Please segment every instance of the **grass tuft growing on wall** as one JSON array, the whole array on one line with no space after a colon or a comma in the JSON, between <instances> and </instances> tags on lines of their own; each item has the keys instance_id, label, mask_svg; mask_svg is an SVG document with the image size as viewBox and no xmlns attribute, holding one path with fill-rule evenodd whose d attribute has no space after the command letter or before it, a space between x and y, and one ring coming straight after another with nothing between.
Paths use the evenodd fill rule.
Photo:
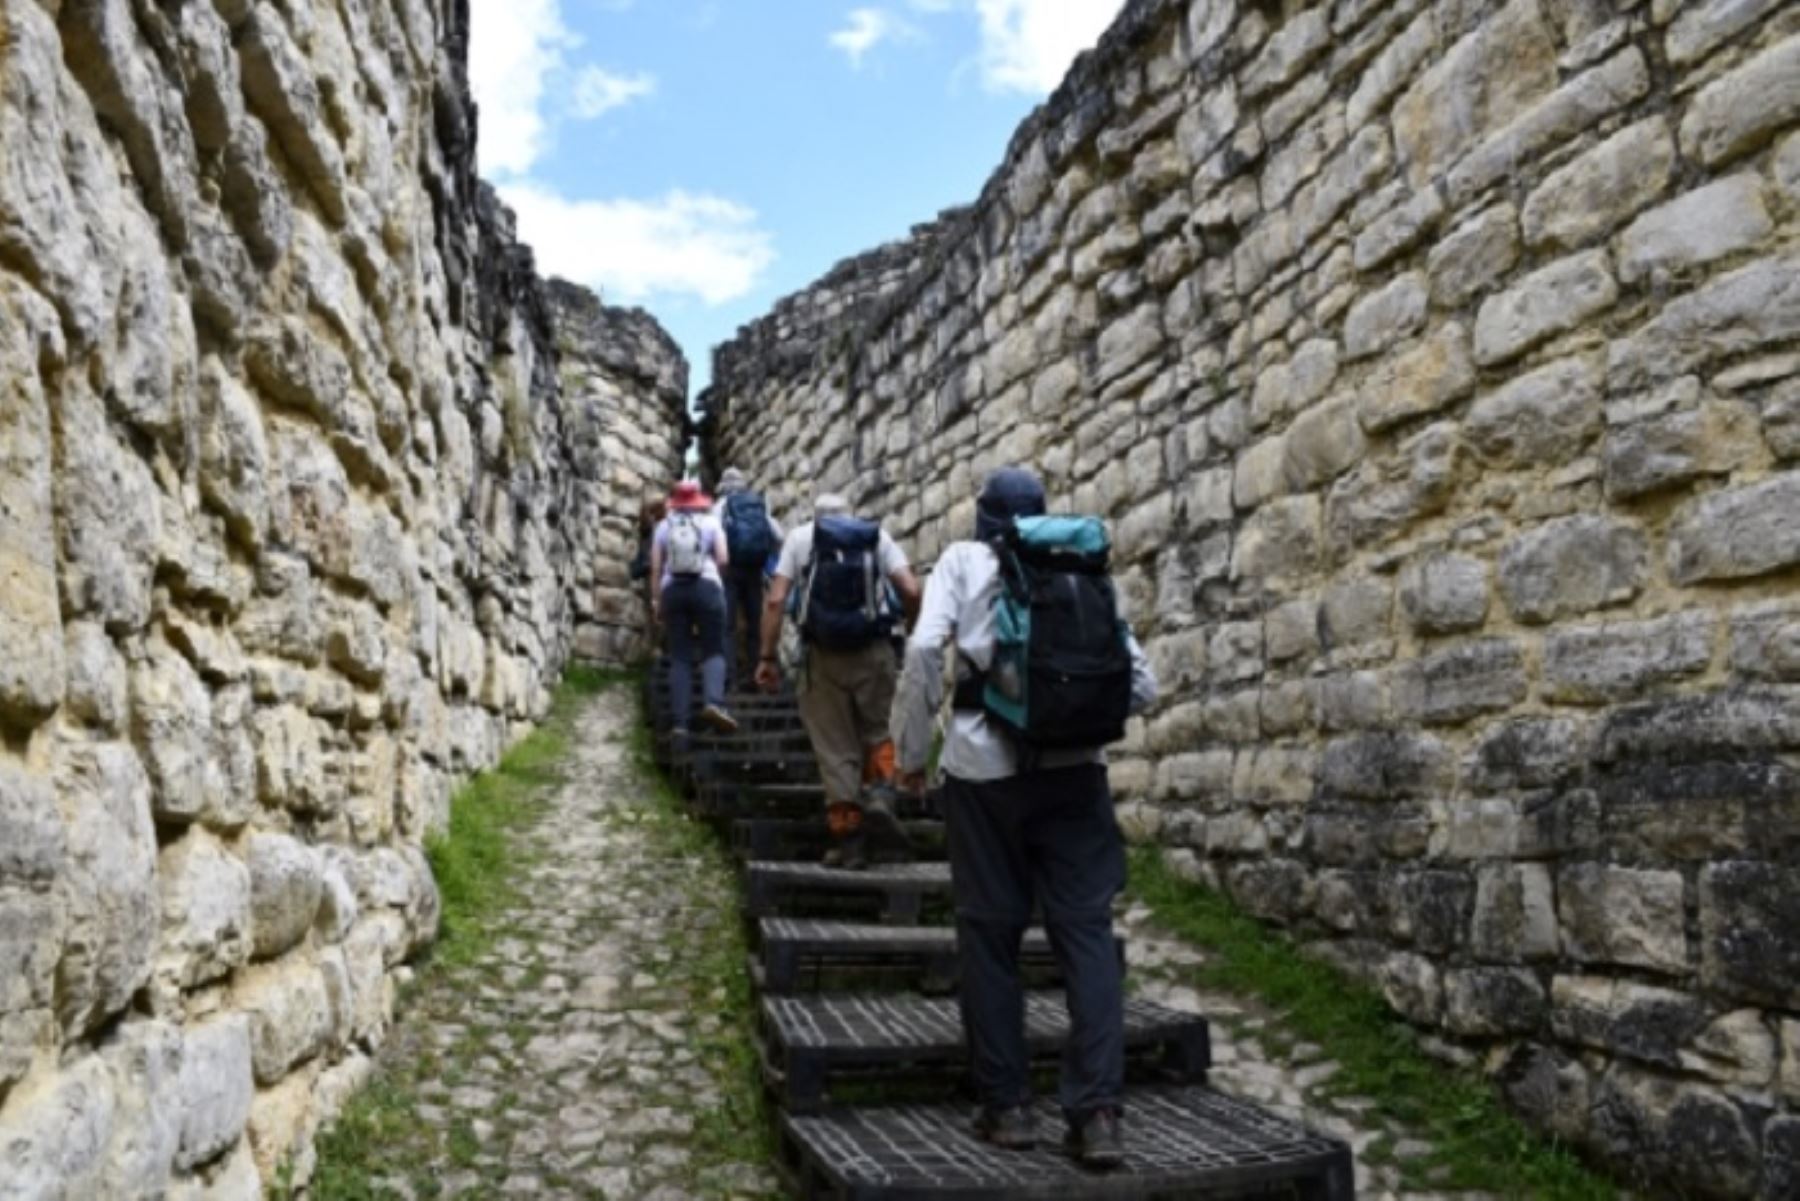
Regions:
<instances>
[{"instance_id":1,"label":"grass tuft growing on wall","mask_svg":"<svg viewBox=\"0 0 1800 1201\"><path fill-rule=\"evenodd\" d=\"M1419 1050L1415 1033L1373 989L1304 954L1290 938L1261 924L1221 894L1177 876L1158 849L1141 847L1133 852L1130 891L1169 932L1209 952L1205 964L1185 970L1197 986L1253 997L1279 1012L1281 1025L1320 1047L1341 1066L1339 1072L1321 1087L1331 1095L1367 1098L1379 1113L1432 1144L1429 1152L1400 1164L1406 1182L1438 1189L1476 1189L1545 1201L1612 1201L1616 1186L1586 1168L1569 1149L1532 1132L1504 1108L1489 1083L1476 1074L1447 1067Z\"/></svg>"}]
</instances>

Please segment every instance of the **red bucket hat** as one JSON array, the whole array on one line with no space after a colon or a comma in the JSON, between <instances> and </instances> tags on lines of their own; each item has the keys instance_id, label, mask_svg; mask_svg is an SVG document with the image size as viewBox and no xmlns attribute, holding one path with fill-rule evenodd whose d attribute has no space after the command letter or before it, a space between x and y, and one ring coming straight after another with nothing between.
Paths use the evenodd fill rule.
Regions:
<instances>
[{"instance_id":1,"label":"red bucket hat","mask_svg":"<svg viewBox=\"0 0 1800 1201\"><path fill-rule=\"evenodd\" d=\"M692 480L682 480L676 484L670 495L668 503L670 510L689 510L710 509L712 501L702 492L698 483Z\"/></svg>"}]
</instances>

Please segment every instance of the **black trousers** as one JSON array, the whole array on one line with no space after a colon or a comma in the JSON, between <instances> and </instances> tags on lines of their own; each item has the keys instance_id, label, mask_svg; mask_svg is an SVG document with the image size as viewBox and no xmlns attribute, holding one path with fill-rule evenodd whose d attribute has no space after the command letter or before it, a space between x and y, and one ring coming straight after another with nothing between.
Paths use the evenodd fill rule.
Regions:
<instances>
[{"instance_id":1,"label":"black trousers","mask_svg":"<svg viewBox=\"0 0 1800 1201\"><path fill-rule=\"evenodd\" d=\"M724 577L728 614L726 643L728 661L731 665L733 678L739 678L738 627L743 627L744 672L753 673L761 655L761 620L766 584L762 563L750 568L728 567Z\"/></svg>"},{"instance_id":2,"label":"black trousers","mask_svg":"<svg viewBox=\"0 0 1800 1201\"><path fill-rule=\"evenodd\" d=\"M1024 1033L1024 994L1018 964L1022 935L1039 905L1054 955L1064 978L1071 1029L1062 1064L1059 1101L1070 1122L1078 1122L1097 1109L1121 1105L1124 1073L1123 974L1113 933L1112 903L1125 882L1125 854L1103 766L1098 764L1034 771L997 781L973 782L947 777L944 798L956 904L961 974L961 1007L970 1045L972 1074L983 1105L1002 1109L1030 1103L1029 1061Z\"/></svg>"}]
</instances>

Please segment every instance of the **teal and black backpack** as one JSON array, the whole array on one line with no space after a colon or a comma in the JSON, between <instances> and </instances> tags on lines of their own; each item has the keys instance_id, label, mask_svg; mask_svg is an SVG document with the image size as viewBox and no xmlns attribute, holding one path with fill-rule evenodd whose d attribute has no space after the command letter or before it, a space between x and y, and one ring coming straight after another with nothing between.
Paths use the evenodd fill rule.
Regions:
<instances>
[{"instance_id":1,"label":"teal and black backpack","mask_svg":"<svg viewBox=\"0 0 1800 1201\"><path fill-rule=\"evenodd\" d=\"M1036 516L1015 519L1005 536L992 544L1000 560L1001 582L994 609L996 647L981 690L981 707L1023 744L1038 750L1096 748L1122 739L1130 707L1132 667L1127 628L1120 616L1109 565L1110 545L1104 522L1094 517Z\"/></svg>"}]
</instances>

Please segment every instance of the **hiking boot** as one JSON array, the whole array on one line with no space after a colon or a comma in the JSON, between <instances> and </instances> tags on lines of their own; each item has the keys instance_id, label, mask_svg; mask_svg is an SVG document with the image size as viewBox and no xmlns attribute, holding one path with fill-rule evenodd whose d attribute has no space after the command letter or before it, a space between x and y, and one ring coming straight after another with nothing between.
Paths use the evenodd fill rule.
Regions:
<instances>
[{"instance_id":1,"label":"hiking boot","mask_svg":"<svg viewBox=\"0 0 1800 1201\"><path fill-rule=\"evenodd\" d=\"M895 854L904 859L910 859L913 851L911 841L894 810L899 795L889 783L875 783L865 787L860 800L862 832L870 838L877 849Z\"/></svg>"},{"instance_id":2,"label":"hiking boot","mask_svg":"<svg viewBox=\"0 0 1800 1201\"><path fill-rule=\"evenodd\" d=\"M739 723L729 712L719 706L708 704L702 710L699 717L717 733L726 734L736 733L739 728Z\"/></svg>"},{"instance_id":3,"label":"hiking boot","mask_svg":"<svg viewBox=\"0 0 1800 1201\"><path fill-rule=\"evenodd\" d=\"M977 1137L1000 1148L1012 1150L1030 1150L1036 1143L1033 1115L1028 1107L1022 1106L994 1109L983 1106L977 1114L973 1125Z\"/></svg>"},{"instance_id":4,"label":"hiking boot","mask_svg":"<svg viewBox=\"0 0 1800 1201\"><path fill-rule=\"evenodd\" d=\"M827 849L821 861L825 867L854 871L865 870L869 865L865 835L860 831L834 837L832 845Z\"/></svg>"},{"instance_id":5,"label":"hiking boot","mask_svg":"<svg viewBox=\"0 0 1800 1201\"><path fill-rule=\"evenodd\" d=\"M1116 1168L1124 1163L1125 1150L1120 1130L1120 1115L1117 1109L1103 1108L1094 1111L1078 1122L1070 1124L1065 1139L1065 1146L1084 1166L1100 1169Z\"/></svg>"}]
</instances>

